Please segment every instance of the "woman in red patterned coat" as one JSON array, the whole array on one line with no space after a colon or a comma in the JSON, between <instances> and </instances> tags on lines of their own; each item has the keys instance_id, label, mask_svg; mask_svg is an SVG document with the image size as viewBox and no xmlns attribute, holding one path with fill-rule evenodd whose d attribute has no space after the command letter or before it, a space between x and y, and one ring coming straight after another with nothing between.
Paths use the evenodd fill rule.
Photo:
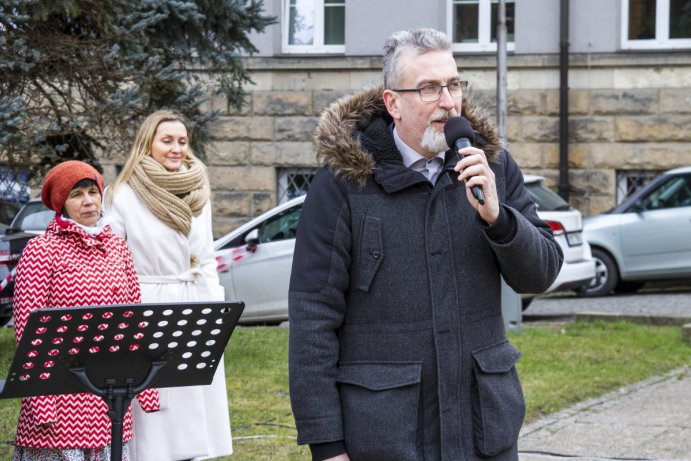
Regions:
<instances>
[{"instance_id":1,"label":"woman in red patterned coat","mask_svg":"<svg viewBox=\"0 0 691 461\"><path fill-rule=\"evenodd\" d=\"M41 193L44 204L57 213L44 235L31 239L25 248L17 268L14 296L15 334L18 342L32 310L44 308L137 303L141 302L141 294L131 255L124 241L113 234L101 217L102 177L92 166L79 161L66 161L49 170L45 178ZM101 398L89 393L22 398L17 431L14 461L110 461L111 422L107 415L108 407ZM158 394L155 389L149 389L136 397L147 412L159 410ZM122 459L126 461L130 458L127 443L132 437L131 412L129 408L124 421Z\"/></svg>"}]
</instances>

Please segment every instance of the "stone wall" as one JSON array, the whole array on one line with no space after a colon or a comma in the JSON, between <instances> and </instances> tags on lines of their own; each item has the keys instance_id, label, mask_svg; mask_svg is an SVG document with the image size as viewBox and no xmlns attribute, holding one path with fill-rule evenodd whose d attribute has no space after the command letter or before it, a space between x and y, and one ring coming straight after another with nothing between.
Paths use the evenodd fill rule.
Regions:
<instances>
[{"instance_id":1,"label":"stone wall","mask_svg":"<svg viewBox=\"0 0 691 461\"><path fill-rule=\"evenodd\" d=\"M691 56L687 53L634 54L571 56L569 76L569 167L570 203L588 216L605 210L615 205L616 172L624 170L663 170L691 163ZM213 99L208 106L222 110L222 116L212 127L213 144L207 158L214 194L214 235L219 236L276 205L277 168L316 166L311 138L320 112L339 97L379 82L381 73L381 59L336 57L292 58L252 58L245 61L255 83L250 87L247 105L238 113L228 111L222 99ZM548 185L556 191L559 172L559 78L558 55L543 56L510 56L508 60L508 148L525 172L546 176ZM491 114L495 113L496 59L492 56L458 56L457 60L461 77L470 81L472 92Z\"/></svg>"},{"instance_id":2,"label":"stone wall","mask_svg":"<svg viewBox=\"0 0 691 461\"><path fill-rule=\"evenodd\" d=\"M625 170L665 170L691 163L691 89L667 88L633 88L629 89L576 89L569 92L569 175L571 204L587 215L597 214L615 205L616 173ZM509 117L509 145L523 169L549 178L548 182L556 191L559 163L558 114L551 114L549 107L546 113L534 114L513 110ZM558 92L549 89L548 99L558 99Z\"/></svg>"}]
</instances>

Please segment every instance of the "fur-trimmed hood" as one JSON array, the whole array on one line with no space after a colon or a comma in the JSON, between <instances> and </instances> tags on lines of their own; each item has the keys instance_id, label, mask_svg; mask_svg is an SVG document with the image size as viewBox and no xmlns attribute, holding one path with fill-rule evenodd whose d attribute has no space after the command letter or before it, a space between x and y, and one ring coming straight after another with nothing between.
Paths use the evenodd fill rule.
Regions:
<instances>
[{"instance_id":1,"label":"fur-trimmed hood","mask_svg":"<svg viewBox=\"0 0 691 461\"><path fill-rule=\"evenodd\" d=\"M377 166L374 156L363 147L360 136L375 119L384 119L388 123L393 122L382 99L383 87L377 86L352 95L344 96L330 105L321 115L314 137L317 158L321 164L332 168L336 174L362 184L373 174ZM476 133L475 145L483 150L491 163L496 158L502 146L497 129L471 98L464 97L461 114L470 121Z\"/></svg>"}]
</instances>

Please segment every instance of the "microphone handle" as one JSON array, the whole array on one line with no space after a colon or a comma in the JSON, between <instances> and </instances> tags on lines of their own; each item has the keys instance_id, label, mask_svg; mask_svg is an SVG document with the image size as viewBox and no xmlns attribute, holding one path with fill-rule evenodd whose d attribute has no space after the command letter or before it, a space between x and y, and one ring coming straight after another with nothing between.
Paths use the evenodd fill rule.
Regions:
<instances>
[{"instance_id":1,"label":"microphone handle","mask_svg":"<svg viewBox=\"0 0 691 461\"><path fill-rule=\"evenodd\" d=\"M454 146L459 157L459 159L463 157L462 155L458 154L458 150L472 146L468 138L460 138L456 140L456 141ZM471 192L475 199L482 205L485 203L483 191L482 191L481 187L476 185L471 188Z\"/></svg>"}]
</instances>

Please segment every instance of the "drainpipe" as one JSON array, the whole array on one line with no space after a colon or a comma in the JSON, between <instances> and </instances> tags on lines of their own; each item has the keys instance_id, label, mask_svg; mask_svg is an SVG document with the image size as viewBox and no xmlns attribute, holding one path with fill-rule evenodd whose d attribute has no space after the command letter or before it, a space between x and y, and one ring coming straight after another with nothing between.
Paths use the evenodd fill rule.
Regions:
<instances>
[{"instance_id":1,"label":"drainpipe","mask_svg":"<svg viewBox=\"0 0 691 461\"><path fill-rule=\"evenodd\" d=\"M559 163L559 179L558 190L559 194L565 201L569 202L569 193L570 189L568 175L568 138L569 134L568 125L569 120L568 103L568 73L569 65L568 61L569 33L569 0L561 0L560 11L560 119L560 133L559 150L560 154Z\"/></svg>"},{"instance_id":2,"label":"drainpipe","mask_svg":"<svg viewBox=\"0 0 691 461\"><path fill-rule=\"evenodd\" d=\"M507 50L506 6L504 0L499 0L498 5L497 38L497 125L501 142L503 147L507 147Z\"/></svg>"}]
</instances>

